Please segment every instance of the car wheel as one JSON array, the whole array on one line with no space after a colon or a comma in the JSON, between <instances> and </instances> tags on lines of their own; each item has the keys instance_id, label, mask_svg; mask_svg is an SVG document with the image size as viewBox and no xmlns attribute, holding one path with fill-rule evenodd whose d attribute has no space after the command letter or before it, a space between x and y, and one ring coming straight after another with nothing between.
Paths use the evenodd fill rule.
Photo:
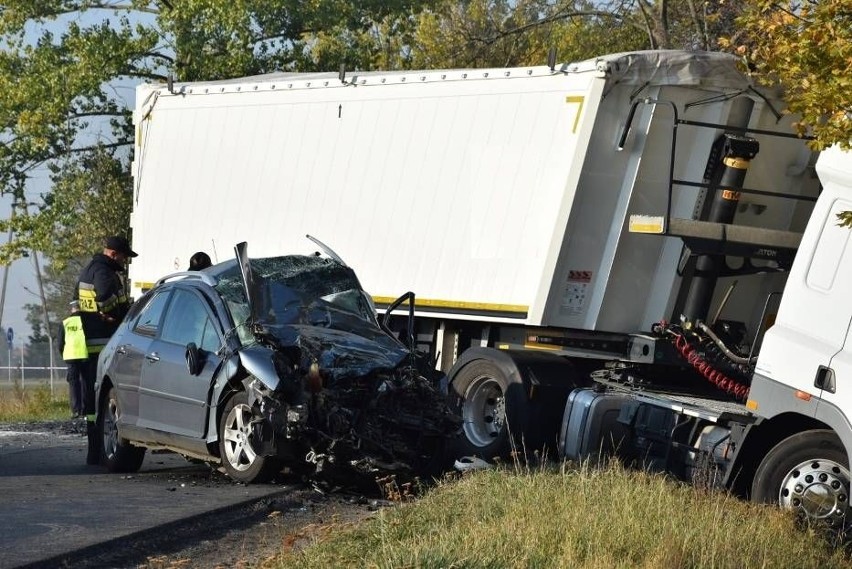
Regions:
<instances>
[{"instance_id":1,"label":"car wheel","mask_svg":"<svg viewBox=\"0 0 852 569\"><path fill-rule=\"evenodd\" d=\"M102 444L102 461L110 472L135 472L139 470L144 459L146 449L142 447L137 447L131 444L127 440L120 437L118 429L118 421L121 415L121 410L115 388L110 387L98 418L98 430L101 436Z\"/></svg>"},{"instance_id":2,"label":"car wheel","mask_svg":"<svg viewBox=\"0 0 852 569\"><path fill-rule=\"evenodd\" d=\"M752 487L752 501L777 504L782 507L792 509L813 521L820 521L839 529L848 523L850 482L850 474L846 452L840 440L834 432L827 430L814 430L795 434L781 441L766 455L756 472Z\"/></svg>"},{"instance_id":3,"label":"car wheel","mask_svg":"<svg viewBox=\"0 0 852 569\"><path fill-rule=\"evenodd\" d=\"M251 425L253 414L248 402L247 393L240 391L231 396L225 406L221 416L219 428L219 446L221 463L227 474L235 480L246 483L266 481L280 470L280 464L275 457L265 457L258 454L255 450L252 443L253 435Z\"/></svg>"}]
</instances>

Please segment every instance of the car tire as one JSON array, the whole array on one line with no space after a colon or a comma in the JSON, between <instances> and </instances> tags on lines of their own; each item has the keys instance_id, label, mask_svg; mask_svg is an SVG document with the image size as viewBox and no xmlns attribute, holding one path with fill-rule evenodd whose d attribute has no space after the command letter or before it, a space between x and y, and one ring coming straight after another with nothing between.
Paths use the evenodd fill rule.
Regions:
<instances>
[{"instance_id":1,"label":"car tire","mask_svg":"<svg viewBox=\"0 0 852 569\"><path fill-rule=\"evenodd\" d=\"M265 457L256 453L252 445L252 431L250 422L253 414L248 402L247 394L243 391L238 391L231 396L226 403L220 418L219 427L219 447L221 464L228 476L237 481L245 483L260 482L268 480L281 469L281 463L274 457Z\"/></svg>"},{"instance_id":2,"label":"car tire","mask_svg":"<svg viewBox=\"0 0 852 569\"><path fill-rule=\"evenodd\" d=\"M104 398L101 410L98 416L97 431L102 442L101 446L102 462L109 472L117 473L138 471L144 459L146 449L132 445L129 441L120 437L118 429L117 422L121 415L120 405L115 388L110 387L106 397Z\"/></svg>"},{"instance_id":3,"label":"car tire","mask_svg":"<svg viewBox=\"0 0 852 569\"><path fill-rule=\"evenodd\" d=\"M848 524L850 479L847 456L843 444L835 433L829 430L813 430L795 434L783 440L768 452L756 471L752 486L751 497L753 501L773 504L792 509L812 521L820 521L839 529Z\"/></svg>"}]
</instances>

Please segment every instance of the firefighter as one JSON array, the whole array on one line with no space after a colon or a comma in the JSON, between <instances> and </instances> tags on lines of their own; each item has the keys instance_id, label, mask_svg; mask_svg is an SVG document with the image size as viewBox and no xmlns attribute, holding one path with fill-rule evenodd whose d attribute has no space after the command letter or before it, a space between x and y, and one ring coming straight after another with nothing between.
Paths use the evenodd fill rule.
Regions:
<instances>
[{"instance_id":1,"label":"firefighter","mask_svg":"<svg viewBox=\"0 0 852 569\"><path fill-rule=\"evenodd\" d=\"M85 397L85 368L87 364L88 354L85 336L82 325L82 320L79 314L79 302L75 300L70 303L70 315L64 319L59 330L58 343L62 357L66 364L66 378L69 388L69 400L73 418L85 417L84 405Z\"/></svg>"},{"instance_id":2,"label":"firefighter","mask_svg":"<svg viewBox=\"0 0 852 569\"><path fill-rule=\"evenodd\" d=\"M126 262L138 254L131 249L127 239L119 235L106 238L102 253L95 254L81 272L77 285L80 314L85 335L88 358L85 368L85 390L84 407L86 416L88 441L87 464L96 464L100 462L101 450L95 427L95 418L96 406L94 389L96 378L98 356L118 327L130 306L124 275Z\"/></svg>"}]
</instances>

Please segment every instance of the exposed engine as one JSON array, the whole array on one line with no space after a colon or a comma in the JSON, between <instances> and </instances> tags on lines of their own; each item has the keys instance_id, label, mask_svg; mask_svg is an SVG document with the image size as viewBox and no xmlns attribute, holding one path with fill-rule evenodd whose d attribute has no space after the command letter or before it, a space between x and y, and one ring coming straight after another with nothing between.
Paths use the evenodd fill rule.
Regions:
<instances>
[{"instance_id":1,"label":"exposed engine","mask_svg":"<svg viewBox=\"0 0 852 569\"><path fill-rule=\"evenodd\" d=\"M253 408L259 418L255 425L255 441L260 443L258 450L265 454L279 454L293 461L302 461L314 477L338 483L368 482L389 474L404 478L435 475L441 470L445 441L459 430L460 420L448 410L444 396L433 382L425 378L414 368L403 366L394 373L378 373L363 377L349 377L341 379L314 392L307 388L295 398L291 390L270 391L259 381L252 382L251 390L254 394ZM315 381L306 377L303 382L305 386L315 385Z\"/></svg>"}]
</instances>

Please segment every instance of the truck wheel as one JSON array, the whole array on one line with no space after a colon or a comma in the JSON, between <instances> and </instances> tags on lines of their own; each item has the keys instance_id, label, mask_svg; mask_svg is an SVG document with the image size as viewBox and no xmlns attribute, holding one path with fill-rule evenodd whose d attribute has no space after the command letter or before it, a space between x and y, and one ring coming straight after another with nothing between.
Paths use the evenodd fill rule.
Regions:
<instances>
[{"instance_id":1,"label":"truck wheel","mask_svg":"<svg viewBox=\"0 0 852 569\"><path fill-rule=\"evenodd\" d=\"M102 461L110 472L116 473L121 472L135 472L139 470L144 459L146 448L133 446L127 440L120 437L118 429L117 422L121 415L121 411L115 389L110 387L99 415L97 428L102 440Z\"/></svg>"},{"instance_id":2,"label":"truck wheel","mask_svg":"<svg viewBox=\"0 0 852 569\"><path fill-rule=\"evenodd\" d=\"M225 406L220 420L219 431L219 446L221 463L226 472L231 478L240 482L249 483L266 481L280 470L281 466L275 457L265 457L256 453L252 444L253 435L251 425L253 414L252 410L248 403L247 394L243 391L238 391L231 396Z\"/></svg>"},{"instance_id":3,"label":"truck wheel","mask_svg":"<svg viewBox=\"0 0 852 569\"><path fill-rule=\"evenodd\" d=\"M844 526L849 508L850 474L846 452L840 440L835 433L829 430L814 430L799 433L782 440L765 457L758 468L752 486L752 500L765 503L771 503L796 510L811 520L824 522L838 529Z\"/></svg>"},{"instance_id":4,"label":"truck wheel","mask_svg":"<svg viewBox=\"0 0 852 569\"><path fill-rule=\"evenodd\" d=\"M527 399L523 389L523 385L519 377L510 378L506 373L493 363L486 360L476 360L462 368L453 379L449 395L451 405L461 417L463 422L463 434L455 446L454 454L458 456L473 455L486 459L508 454L512 449L513 443L520 442L527 408Z\"/></svg>"}]
</instances>

